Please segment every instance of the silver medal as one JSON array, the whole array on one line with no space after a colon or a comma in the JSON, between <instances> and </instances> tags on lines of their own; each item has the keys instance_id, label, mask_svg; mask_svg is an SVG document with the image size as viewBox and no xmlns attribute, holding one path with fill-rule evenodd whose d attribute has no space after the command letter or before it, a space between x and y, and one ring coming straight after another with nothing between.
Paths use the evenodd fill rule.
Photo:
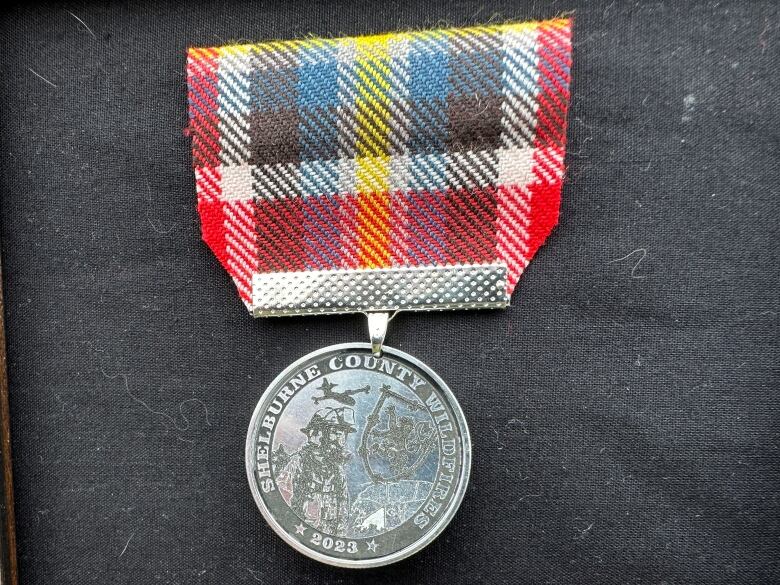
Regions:
<instances>
[{"instance_id":1,"label":"silver medal","mask_svg":"<svg viewBox=\"0 0 780 585\"><path fill-rule=\"evenodd\" d=\"M330 346L309 354L289 366L269 386L252 415L246 445L246 469L255 502L272 528L291 546L316 560L343 567L372 567L393 563L417 552L441 534L457 510L465 492L470 470L470 438L464 415L447 385L429 367L402 351L381 346L387 316L373 322L372 343L356 343Z\"/></svg>"}]
</instances>

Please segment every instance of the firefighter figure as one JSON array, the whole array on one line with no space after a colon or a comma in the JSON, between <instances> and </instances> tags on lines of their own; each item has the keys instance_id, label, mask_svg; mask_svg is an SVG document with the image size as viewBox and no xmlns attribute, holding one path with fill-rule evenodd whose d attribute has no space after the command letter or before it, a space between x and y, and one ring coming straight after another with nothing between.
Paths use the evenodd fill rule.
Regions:
<instances>
[{"instance_id":1,"label":"firefighter figure","mask_svg":"<svg viewBox=\"0 0 780 585\"><path fill-rule=\"evenodd\" d=\"M307 436L307 442L295 453L277 477L277 486L283 498L295 513L312 527L331 535L343 535L346 530L350 503L344 467L351 455L345 448L348 435L356 431L354 424L354 411L347 407L335 408L324 408L315 412L306 426L300 430Z\"/></svg>"}]
</instances>

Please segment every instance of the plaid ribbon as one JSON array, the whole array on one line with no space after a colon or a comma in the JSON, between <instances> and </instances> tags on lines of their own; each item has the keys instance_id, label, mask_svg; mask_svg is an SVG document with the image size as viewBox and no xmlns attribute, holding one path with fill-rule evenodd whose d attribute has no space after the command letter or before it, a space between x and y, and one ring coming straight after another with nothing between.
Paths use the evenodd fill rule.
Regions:
<instances>
[{"instance_id":1,"label":"plaid ribbon","mask_svg":"<svg viewBox=\"0 0 780 585\"><path fill-rule=\"evenodd\" d=\"M390 308L431 308L411 286L422 278L456 277L462 267L499 271L501 295L506 303L522 271L557 222L562 182L571 59L571 21L565 18L550 21L412 32L341 39L317 39L189 49L187 63L189 115L198 202L203 238L232 277L244 302L258 314L274 314L257 310L271 296L285 295L279 287L304 286L314 274L322 280L364 278L366 270L399 278L407 301L386 304ZM301 312L338 311L328 296ZM296 312L296 300L277 314ZM373 307L356 301L355 311Z\"/></svg>"}]
</instances>

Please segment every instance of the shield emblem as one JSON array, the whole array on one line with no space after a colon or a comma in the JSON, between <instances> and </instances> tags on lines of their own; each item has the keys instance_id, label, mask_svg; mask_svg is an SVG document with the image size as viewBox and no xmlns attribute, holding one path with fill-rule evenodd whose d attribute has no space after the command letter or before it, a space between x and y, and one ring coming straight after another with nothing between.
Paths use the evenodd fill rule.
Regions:
<instances>
[{"instance_id":1,"label":"shield emblem","mask_svg":"<svg viewBox=\"0 0 780 585\"><path fill-rule=\"evenodd\" d=\"M434 448L436 440L436 430L422 403L417 400L410 399L395 392L386 384L380 388L379 396L364 428L358 451L366 471L373 483L388 483L412 478Z\"/></svg>"}]
</instances>

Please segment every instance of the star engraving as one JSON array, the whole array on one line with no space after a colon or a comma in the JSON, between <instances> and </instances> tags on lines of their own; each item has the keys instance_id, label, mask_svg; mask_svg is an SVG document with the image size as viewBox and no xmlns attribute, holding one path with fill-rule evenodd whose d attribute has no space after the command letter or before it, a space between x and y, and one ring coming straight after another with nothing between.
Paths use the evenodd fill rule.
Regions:
<instances>
[{"instance_id":1,"label":"star engraving","mask_svg":"<svg viewBox=\"0 0 780 585\"><path fill-rule=\"evenodd\" d=\"M373 538L372 540L367 542L366 544L369 551L376 552L377 550L378 545Z\"/></svg>"},{"instance_id":2,"label":"star engraving","mask_svg":"<svg viewBox=\"0 0 780 585\"><path fill-rule=\"evenodd\" d=\"M306 527L301 523L299 523L299 524L295 526L296 534L298 534L303 535L306 529Z\"/></svg>"}]
</instances>

